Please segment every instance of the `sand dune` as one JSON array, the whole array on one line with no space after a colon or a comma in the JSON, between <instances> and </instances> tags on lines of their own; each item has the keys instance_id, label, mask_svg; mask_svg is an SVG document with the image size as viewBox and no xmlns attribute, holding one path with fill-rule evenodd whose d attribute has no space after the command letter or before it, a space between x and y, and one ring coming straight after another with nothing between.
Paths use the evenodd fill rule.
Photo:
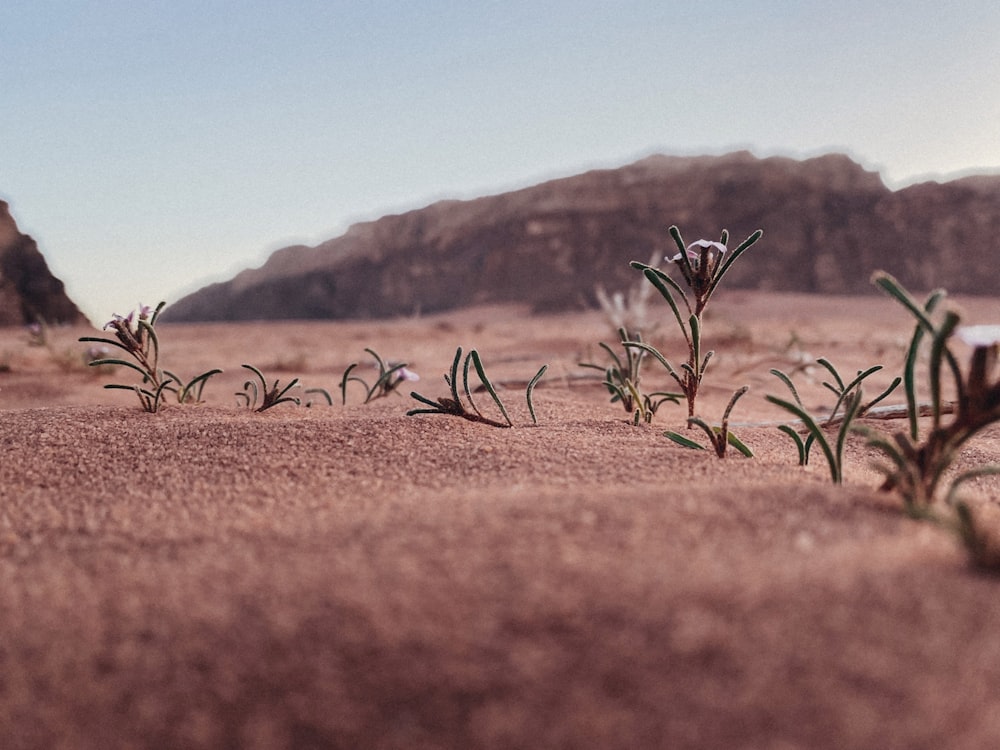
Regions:
<instances>
[{"instance_id":1,"label":"sand dune","mask_svg":"<svg viewBox=\"0 0 1000 750\"><path fill-rule=\"evenodd\" d=\"M0 528L0 745L11 748L570 748L984 748L1000 744L999 581L972 571L953 536L901 516L898 498L878 492L871 451L857 440L849 445L845 485L834 487L821 460L799 468L791 442L772 426L742 426L740 436L757 452L754 459L683 450L660 435L682 426L683 408L665 406L652 426L634 427L576 363L597 357L610 332L601 314L530 317L512 308L482 308L444 316L371 323L162 325L163 363L188 377L215 365L227 371L206 388L206 403L144 414L131 394L101 389L111 378L78 365L80 330L54 330L50 349L28 346L21 330L0 331ZM885 384L900 364L910 321L887 300L734 293L719 298L706 336L719 353L702 398L705 415L716 419L735 387L752 386L733 419L753 424L784 418L763 396L781 392L768 367L793 368L807 356L827 356L844 371L885 363ZM347 364L365 360L364 346L409 362L423 377L415 389L433 398L447 393L442 378L457 345L478 347L518 426L506 431L442 416L403 416L415 402L400 396L360 405L360 389L350 391L348 406L278 407L259 415L237 407L248 361L272 377L334 390ZM991 427L962 456L965 468L1000 458L1000 430ZM534 395L540 424L531 427L519 385L544 362L551 368ZM803 371L795 376L810 409L831 402L816 378ZM995 302L963 299L969 322L989 322ZM1000 500L1000 478L970 484L976 502ZM668 351L680 342L665 325L656 339ZM649 367L650 384L669 385L661 373Z\"/></svg>"}]
</instances>

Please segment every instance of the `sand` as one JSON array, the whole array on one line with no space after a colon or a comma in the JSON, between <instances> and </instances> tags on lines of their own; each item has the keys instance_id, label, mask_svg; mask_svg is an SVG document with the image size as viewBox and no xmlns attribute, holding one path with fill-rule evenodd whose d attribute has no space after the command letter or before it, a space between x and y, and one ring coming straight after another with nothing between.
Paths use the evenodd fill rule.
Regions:
<instances>
[{"instance_id":1,"label":"sand","mask_svg":"<svg viewBox=\"0 0 1000 750\"><path fill-rule=\"evenodd\" d=\"M399 321L160 326L164 365L188 377L215 365L226 370L205 388L206 403L143 413L133 395L100 387L116 379L80 366L79 330L50 331L50 348L28 346L24 331L0 331L0 527L0 746L12 748L979 748L1000 746L1000 579L973 571L958 541L943 529L904 518L898 497L879 492L872 451L857 438L848 445L844 485L834 486L821 456L800 468L791 441L769 423L787 417L763 398L784 391L767 368L794 370L811 356L826 356L846 373L878 363L887 367L873 379L883 386L899 368L911 321L889 300L721 292L707 323L706 342L718 351L698 410L714 421L737 386L751 385L732 417L756 458L685 450L663 438L664 429L683 429L683 407L664 405L652 425L636 427L577 362L600 357L597 341L612 341L607 321L598 313L534 317L517 308L487 308ZM397 395L364 405L356 383L342 407L336 385L348 363L369 361L363 347L409 362L424 378L414 388L432 399L446 394L443 375L458 345L478 348L511 411L515 429L498 429L448 416L404 416L417 403ZM271 377L330 390L336 405L280 406L259 415L237 406L247 361ZM1000 459L1000 430L991 427L970 445L959 464L965 468ZM794 375L809 409L832 405L815 368ZM1000 477L969 483L969 500L987 508L1000 501ZM539 425L530 424L522 384L545 362L551 368L534 395ZM997 311L992 300L962 300L969 322L993 322ZM664 322L653 340L678 359L679 338ZM648 367L648 385L670 386L660 370ZM902 429L901 422L870 421L877 430Z\"/></svg>"}]
</instances>

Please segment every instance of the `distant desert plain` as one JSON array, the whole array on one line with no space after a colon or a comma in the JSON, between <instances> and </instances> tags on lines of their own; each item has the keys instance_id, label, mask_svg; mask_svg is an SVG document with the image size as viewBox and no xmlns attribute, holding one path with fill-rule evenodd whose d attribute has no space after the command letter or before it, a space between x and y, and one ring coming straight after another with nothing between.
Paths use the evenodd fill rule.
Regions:
<instances>
[{"instance_id":1,"label":"distant desert plain","mask_svg":"<svg viewBox=\"0 0 1000 750\"><path fill-rule=\"evenodd\" d=\"M764 398L787 393L769 368L791 373L807 408L821 414L833 400L813 359L824 356L846 374L881 363L871 388L883 387L900 371L913 320L892 300L722 290L705 322L706 347L714 349L698 412L716 422L735 388L751 386L732 414L734 428L756 457L684 449L662 436L665 429L684 431L685 408L664 404L651 425L634 426L582 362L603 361L598 342L615 340L602 312L533 315L518 307L489 307L385 321L159 324L163 366L188 377L217 366L200 405L169 404L155 414L144 413L132 393L101 388L105 383L136 381L128 372L102 373L82 365L84 328L52 328L46 346L31 346L23 328L0 329L0 746L14 750L98 748L478 748L977 749L1000 746L1000 579L973 569L953 533L904 516L899 496L880 492L875 452L858 436L848 442L843 485L834 485L821 454L799 467L794 444L774 426L791 418ZM441 415L405 416L417 403L405 392L364 404L356 382L341 405L338 384L349 363L371 380L367 346L421 375L411 388L432 399L449 393L443 378L457 347L477 348L516 426L507 430ZM248 362L274 380L299 379L311 407L282 404L260 414L239 405ZM1000 429L990 426L962 452L956 471L1000 461ZM672 358L683 359L683 344L661 300L651 340ZM982 477L964 486L969 504L987 514L1000 502L1000 477ZM960 298L966 323L996 323L1000 312L995 298ZM543 363L550 367L533 394L539 424L531 424L523 386ZM671 387L663 368L650 361L642 384L648 389ZM864 419L864 424L888 433L905 428L902 420ZM328 389L334 404L304 389Z\"/></svg>"}]
</instances>

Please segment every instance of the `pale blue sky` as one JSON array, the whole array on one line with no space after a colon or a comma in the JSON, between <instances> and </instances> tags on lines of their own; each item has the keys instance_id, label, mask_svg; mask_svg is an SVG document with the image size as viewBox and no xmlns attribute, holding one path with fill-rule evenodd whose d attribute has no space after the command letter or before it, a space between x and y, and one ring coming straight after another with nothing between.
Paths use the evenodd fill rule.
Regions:
<instances>
[{"instance_id":1,"label":"pale blue sky","mask_svg":"<svg viewBox=\"0 0 1000 750\"><path fill-rule=\"evenodd\" d=\"M33 235L72 296L97 323L144 302L171 301L207 281L224 279L294 241L314 244L341 233L352 222L421 206L441 197L474 197L597 166L618 166L650 153L719 153L746 146L758 154L806 155L843 150L896 186L929 176L1000 168L1000 3L984 0L947 4L920 0L818 2L810 0L679 2L502 1L432 2L49 0L11 0L0 17L0 188L22 230Z\"/></svg>"}]
</instances>

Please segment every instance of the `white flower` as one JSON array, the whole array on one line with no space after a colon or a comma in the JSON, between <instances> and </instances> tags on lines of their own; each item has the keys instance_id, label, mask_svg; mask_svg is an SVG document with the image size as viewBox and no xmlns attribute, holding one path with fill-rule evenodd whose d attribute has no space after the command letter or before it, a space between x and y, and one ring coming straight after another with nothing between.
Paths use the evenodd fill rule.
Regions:
<instances>
[{"instance_id":1,"label":"white flower","mask_svg":"<svg viewBox=\"0 0 1000 750\"><path fill-rule=\"evenodd\" d=\"M957 329L956 334L964 343L975 348L982 348L1000 345L1000 325L975 325L961 327Z\"/></svg>"},{"instance_id":2,"label":"white flower","mask_svg":"<svg viewBox=\"0 0 1000 750\"><path fill-rule=\"evenodd\" d=\"M687 246L686 253L692 268L697 269L699 268L703 250L708 249L708 258L711 262L712 258L720 257L727 252L727 247L722 243L703 239L699 239ZM681 260L681 252L668 259L673 262L677 262Z\"/></svg>"}]
</instances>

